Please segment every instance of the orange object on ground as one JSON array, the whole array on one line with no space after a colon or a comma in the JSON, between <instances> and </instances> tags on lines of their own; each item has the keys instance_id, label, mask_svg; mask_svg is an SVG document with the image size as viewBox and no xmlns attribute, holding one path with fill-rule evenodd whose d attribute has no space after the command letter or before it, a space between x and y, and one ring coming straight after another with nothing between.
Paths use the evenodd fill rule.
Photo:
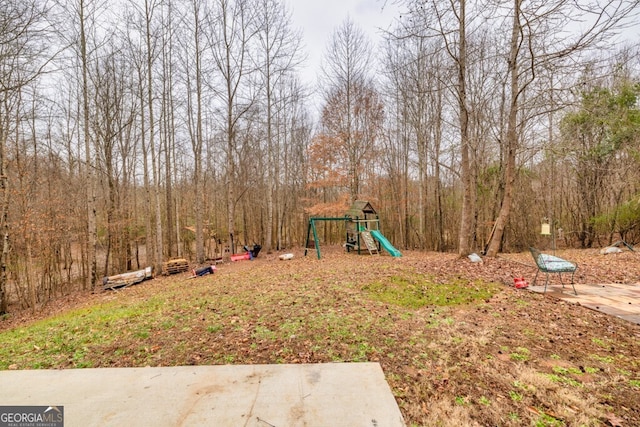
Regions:
<instances>
[{"instance_id":1,"label":"orange object on ground","mask_svg":"<svg viewBox=\"0 0 640 427\"><path fill-rule=\"evenodd\" d=\"M231 255L231 261L237 261L246 260L250 260L251 258L250 254L248 253L244 253L246 254L237 254Z\"/></svg>"}]
</instances>

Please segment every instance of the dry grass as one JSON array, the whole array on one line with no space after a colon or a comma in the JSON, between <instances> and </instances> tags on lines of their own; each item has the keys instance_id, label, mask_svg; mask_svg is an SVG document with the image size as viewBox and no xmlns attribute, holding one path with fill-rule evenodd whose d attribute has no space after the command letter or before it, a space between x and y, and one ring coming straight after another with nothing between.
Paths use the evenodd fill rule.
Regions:
<instances>
[{"instance_id":1,"label":"dry grass","mask_svg":"<svg viewBox=\"0 0 640 427\"><path fill-rule=\"evenodd\" d=\"M220 266L217 274L189 280L183 275L157 279L124 290L72 298L65 304L50 305L38 321L16 314L0 322L0 369L186 365L191 364L302 363L379 361L408 425L451 426L497 425L506 426L601 425L616 419L623 425L640 425L640 328L603 314L502 285L516 276L532 274L525 258L488 260L480 266L448 254L405 253L402 258L359 256L323 248L323 260L297 255L293 261L278 261L276 255L261 254L257 260ZM589 266L587 256L581 262L582 280L600 280L596 264ZM639 264L632 254L615 260L628 265L626 281L631 282ZM622 267L602 266L603 276Z\"/></svg>"}]
</instances>

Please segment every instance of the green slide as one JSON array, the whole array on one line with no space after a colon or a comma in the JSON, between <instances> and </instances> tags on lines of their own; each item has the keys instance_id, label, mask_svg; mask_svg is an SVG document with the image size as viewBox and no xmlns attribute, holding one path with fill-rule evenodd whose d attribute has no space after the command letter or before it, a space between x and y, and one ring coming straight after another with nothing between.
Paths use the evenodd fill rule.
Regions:
<instances>
[{"instance_id":1,"label":"green slide","mask_svg":"<svg viewBox=\"0 0 640 427\"><path fill-rule=\"evenodd\" d=\"M400 257L402 256L401 252L394 247L379 230L371 230L371 234L391 256L396 257Z\"/></svg>"}]
</instances>

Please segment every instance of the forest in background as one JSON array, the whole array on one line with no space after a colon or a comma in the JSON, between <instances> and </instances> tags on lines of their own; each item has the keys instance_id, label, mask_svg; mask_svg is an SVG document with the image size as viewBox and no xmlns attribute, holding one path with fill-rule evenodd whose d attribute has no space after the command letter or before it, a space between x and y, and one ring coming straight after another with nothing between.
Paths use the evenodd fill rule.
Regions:
<instances>
[{"instance_id":1,"label":"forest in background","mask_svg":"<svg viewBox=\"0 0 640 427\"><path fill-rule=\"evenodd\" d=\"M342 216L355 199L369 200L379 213L383 232L397 248L487 254L520 250L540 242L540 223L550 221L558 245L587 248L617 241L640 242L640 56L637 1L480 1L398 0L404 11L379 46L374 46L355 21L347 17L328 40L317 87L304 84L299 73L306 54L300 30L292 27L290 12L280 0L122 0L116 3L93 0L0 0L0 225L3 243L0 264L0 313L6 312L9 300L30 308L78 288L93 289L104 276L152 265L157 269L168 259L181 256L200 264L226 248L231 254L257 242L268 252L304 244L309 216ZM342 229L329 223L319 234L326 243L342 243ZM320 94L321 106L313 105L311 93Z\"/></svg>"}]
</instances>

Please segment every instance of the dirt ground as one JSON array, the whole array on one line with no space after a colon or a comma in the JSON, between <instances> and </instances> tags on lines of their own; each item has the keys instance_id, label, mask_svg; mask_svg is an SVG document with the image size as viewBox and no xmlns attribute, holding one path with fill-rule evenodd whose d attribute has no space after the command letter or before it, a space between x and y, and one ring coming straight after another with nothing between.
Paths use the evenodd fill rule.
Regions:
<instances>
[{"instance_id":1,"label":"dirt ground","mask_svg":"<svg viewBox=\"0 0 640 427\"><path fill-rule=\"evenodd\" d=\"M278 261L277 254L261 254L256 260L220 265L215 275L187 280L186 274L162 277L117 292L78 293L47 305L38 312L14 312L0 321L0 331L19 330L36 320L75 309L117 302L128 306L167 294L158 316L170 316L174 323L147 320L143 346L138 335L123 328L118 339L88 346L84 355L87 366L152 366L233 363L306 363L379 361L408 425L479 426L500 425L573 426L583 425L640 426L640 326L545 295L512 288L513 278L523 276L530 282L536 270L529 253L504 255L475 264L451 254L405 251L402 258L346 254L339 247L322 249L323 258L317 261L314 250L305 258L301 250L295 250L292 261ZM400 306L371 297L372 283L395 283L398 277L417 279L413 285L428 293L449 282L459 283L460 289L480 288L491 282L497 283L493 294L480 300L419 306ZM637 287L640 280L640 253L627 251L613 255L600 255L598 250L565 250L556 254L579 264L576 280L578 291L581 283L622 283ZM43 367L62 368L78 367L76 359L67 358ZM28 369L26 356L17 354L9 369Z\"/></svg>"}]
</instances>

